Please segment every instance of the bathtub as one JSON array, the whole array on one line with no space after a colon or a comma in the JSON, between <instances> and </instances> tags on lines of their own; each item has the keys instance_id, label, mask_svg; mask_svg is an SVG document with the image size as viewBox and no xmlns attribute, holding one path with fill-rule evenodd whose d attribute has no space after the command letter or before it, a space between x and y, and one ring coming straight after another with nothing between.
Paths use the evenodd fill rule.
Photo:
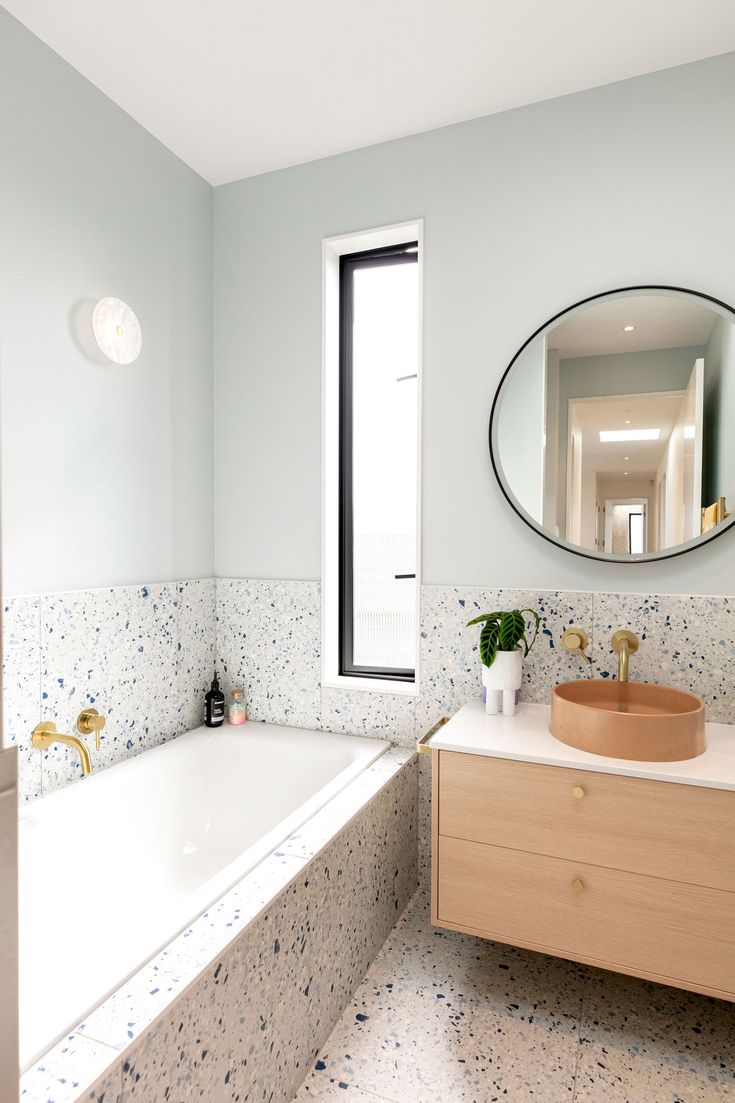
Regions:
<instances>
[{"instance_id":1,"label":"bathtub","mask_svg":"<svg viewBox=\"0 0 735 1103\"><path fill-rule=\"evenodd\" d=\"M388 742L250 722L242 728L198 729L28 805L19 816L20 1005L21 1067L25 1069L86 1015L364 770L385 752Z\"/></svg>"}]
</instances>

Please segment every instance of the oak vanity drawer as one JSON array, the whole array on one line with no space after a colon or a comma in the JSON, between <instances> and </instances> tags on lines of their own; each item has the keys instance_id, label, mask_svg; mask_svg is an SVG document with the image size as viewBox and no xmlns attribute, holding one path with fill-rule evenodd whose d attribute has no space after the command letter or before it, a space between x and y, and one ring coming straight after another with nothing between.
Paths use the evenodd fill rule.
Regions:
<instances>
[{"instance_id":1,"label":"oak vanity drawer","mask_svg":"<svg viewBox=\"0 0 735 1103\"><path fill-rule=\"evenodd\" d=\"M452 752L439 751L438 832L443 835L716 888L735 892L735 792Z\"/></svg>"},{"instance_id":2,"label":"oak vanity drawer","mask_svg":"<svg viewBox=\"0 0 735 1103\"><path fill-rule=\"evenodd\" d=\"M686 986L709 989L722 994L735 994L735 894L717 890L445 837L439 837L437 921L505 942L515 943L629 971L669 978Z\"/></svg>"}]
</instances>

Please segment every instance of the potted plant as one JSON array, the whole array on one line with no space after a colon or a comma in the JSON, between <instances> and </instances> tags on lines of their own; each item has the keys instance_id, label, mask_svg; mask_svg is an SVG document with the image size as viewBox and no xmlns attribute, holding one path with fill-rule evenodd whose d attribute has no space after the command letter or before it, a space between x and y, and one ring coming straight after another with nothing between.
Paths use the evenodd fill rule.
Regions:
<instances>
[{"instance_id":1,"label":"potted plant","mask_svg":"<svg viewBox=\"0 0 735 1103\"><path fill-rule=\"evenodd\" d=\"M515 715L516 695L522 684L522 663L536 640L540 624L540 615L535 610L523 609L483 614L469 621L467 627L483 624L480 636L480 655L483 666L483 682L486 692L486 713L497 714L502 710L504 715L511 716ZM529 623L533 629L533 635L529 643L527 632Z\"/></svg>"}]
</instances>

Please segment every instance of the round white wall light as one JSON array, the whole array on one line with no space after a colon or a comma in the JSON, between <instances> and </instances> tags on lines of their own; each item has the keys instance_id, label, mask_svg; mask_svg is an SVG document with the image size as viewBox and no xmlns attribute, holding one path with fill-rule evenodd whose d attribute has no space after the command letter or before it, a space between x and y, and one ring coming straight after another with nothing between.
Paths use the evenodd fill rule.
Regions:
<instances>
[{"instance_id":1,"label":"round white wall light","mask_svg":"<svg viewBox=\"0 0 735 1103\"><path fill-rule=\"evenodd\" d=\"M92 327L95 339L102 352L113 362L119 364L130 364L138 358L142 345L142 332L140 324L135 314L127 304L118 298L108 297L100 300L94 308L92 318Z\"/></svg>"}]
</instances>

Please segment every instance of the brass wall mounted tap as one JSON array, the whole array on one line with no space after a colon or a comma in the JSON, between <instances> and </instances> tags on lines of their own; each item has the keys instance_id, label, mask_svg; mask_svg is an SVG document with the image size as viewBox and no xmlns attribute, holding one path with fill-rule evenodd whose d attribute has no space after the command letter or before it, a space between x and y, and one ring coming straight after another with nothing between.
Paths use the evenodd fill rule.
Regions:
<instances>
[{"instance_id":1,"label":"brass wall mounted tap","mask_svg":"<svg viewBox=\"0 0 735 1103\"><path fill-rule=\"evenodd\" d=\"M639 643L637 636L629 630L622 629L616 631L611 638L611 646L618 655L619 659L618 670L618 682L627 682L629 669L629 656L637 651Z\"/></svg>"},{"instance_id":2,"label":"brass wall mounted tap","mask_svg":"<svg viewBox=\"0 0 735 1103\"><path fill-rule=\"evenodd\" d=\"M79 755L81 761L82 775L89 775L92 771L91 757L85 742L76 736L59 733L54 722L46 721L37 725L32 734L32 745L39 750L46 750L54 743L62 743L75 748Z\"/></svg>"},{"instance_id":3,"label":"brass wall mounted tap","mask_svg":"<svg viewBox=\"0 0 735 1103\"><path fill-rule=\"evenodd\" d=\"M81 761L82 775L89 775L92 771L92 766L90 752L85 742L76 736L59 733L54 722L44 721L37 725L32 734L32 745L39 750L45 750L54 743L60 743L73 747L79 755ZM105 727L106 719L94 707L83 710L79 715L76 724L77 729L82 735L95 734L96 748L100 749L100 732Z\"/></svg>"}]
</instances>

